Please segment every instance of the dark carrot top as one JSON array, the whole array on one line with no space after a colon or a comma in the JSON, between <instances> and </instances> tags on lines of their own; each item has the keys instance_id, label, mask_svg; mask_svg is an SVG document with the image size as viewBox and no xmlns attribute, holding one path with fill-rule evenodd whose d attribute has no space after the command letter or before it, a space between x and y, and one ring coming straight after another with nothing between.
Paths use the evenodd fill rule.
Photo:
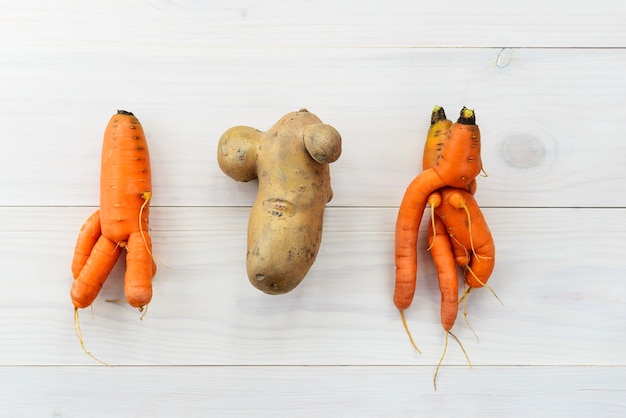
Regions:
<instances>
[{"instance_id":1,"label":"dark carrot top","mask_svg":"<svg viewBox=\"0 0 626 418\"><path fill-rule=\"evenodd\" d=\"M431 125L433 125L437 122L441 121L446 120L446 115L443 107L436 105L433 110L431 116Z\"/></svg>"},{"instance_id":2,"label":"dark carrot top","mask_svg":"<svg viewBox=\"0 0 626 418\"><path fill-rule=\"evenodd\" d=\"M475 114L473 110L466 107L463 107L460 113L460 116L456 123L458 123L466 125L474 125L476 124L475 119Z\"/></svg>"}]
</instances>

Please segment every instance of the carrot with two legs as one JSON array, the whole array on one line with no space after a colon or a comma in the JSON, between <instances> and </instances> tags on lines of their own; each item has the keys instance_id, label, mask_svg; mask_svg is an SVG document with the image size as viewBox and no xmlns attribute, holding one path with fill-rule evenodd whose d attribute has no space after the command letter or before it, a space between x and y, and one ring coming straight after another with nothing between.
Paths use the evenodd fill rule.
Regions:
<instances>
[{"instance_id":1,"label":"carrot with two legs","mask_svg":"<svg viewBox=\"0 0 626 418\"><path fill-rule=\"evenodd\" d=\"M405 328L413 345L417 348L409 331L403 312L411 303L415 289L417 266L416 245L419 225L426 203L431 207L431 221L428 228L429 248L437 271L441 297L441 323L447 335L442 360L447 347L448 334L460 342L451 331L458 313L458 288L457 265L463 266L466 273L466 281L470 287L484 286L493 268L495 249L491 235L473 195L476 190L475 177L483 170L480 155L480 134L473 111L464 107L456 124L446 120L444 109L437 105L432 112L431 123L424 149L422 173L412 182L404 196L398 216L396 232L396 285L394 295L394 302L400 311ZM436 389L436 378L441 360L435 372L434 383ZM474 237L472 231L478 231L478 236Z\"/></svg>"},{"instance_id":2,"label":"carrot with two legs","mask_svg":"<svg viewBox=\"0 0 626 418\"><path fill-rule=\"evenodd\" d=\"M149 210L152 193L151 174L149 154L144 131L139 121L132 113L121 110L112 116L105 130L102 149L100 187L100 208L90 216L82 227L77 240L72 266L73 281L70 293L75 310L75 324L78 333L78 309L85 308L92 304L122 252L126 250L126 270L124 278L124 292L129 305L143 310L152 299L152 279L157 270L152 254L152 244L149 232Z\"/></svg>"},{"instance_id":3,"label":"carrot with two legs","mask_svg":"<svg viewBox=\"0 0 626 418\"><path fill-rule=\"evenodd\" d=\"M436 165L422 171L409 185L403 197L398 213L395 231L395 251L396 277L394 293L394 304L401 312L411 305L415 292L417 268L417 252L418 230L428 198L434 192L446 186L450 186L458 188L469 188L483 168L480 155L480 131L475 122L474 112L464 107L457 122L452 125Z\"/></svg>"}]
</instances>

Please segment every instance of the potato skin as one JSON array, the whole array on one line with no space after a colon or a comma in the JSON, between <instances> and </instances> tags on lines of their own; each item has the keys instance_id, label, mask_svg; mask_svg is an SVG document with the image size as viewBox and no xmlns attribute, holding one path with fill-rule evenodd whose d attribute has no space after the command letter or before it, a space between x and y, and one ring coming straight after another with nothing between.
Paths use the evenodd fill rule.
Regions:
<instances>
[{"instance_id":1,"label":"potato skin","mask_svg":"<svg viewBox=\"0 0 626 418\"><path fill-rule=\"evenodd\" d=\"M305 147L304 134L308 126L322 123L318 117L304 109L284 116L269 130L260 136L257 163L257 171L259 183L258 193L249 218L248 233L247 271L250 282L265 293L282 294L293 290L303 279L315 260L321 243L323 218L325 206L332 198L329 166L315 161Z\"/></svg>"},{"instance_id":2,"label":"potato skin","mask_svg":"<svg viewBox=\"0 0 626 418\"><path fill-rule=\"evenodd\" d=\"M292 290L302 281L316 259L322 238L322 228L325 205L332 197L329 165L315 160L305 146L307 141L323 159L335 160L341 152L341 139L336 129L322 123L319 118L305 109L284 116L266 132L260 132L258 138L252 138L256 149L246 151L255 155L255 175L258 179L258 192L249 217L246 267L249 280L258 289L269 294L283 294ZM247 164L240 164L237 156L235 164L219 164L224 172L235 179L246 179L252 177ZM225 146L229 154L235 149L246 149L241 144ZM230 138L232 133L229 129L222 137ZM250 142L251 131L243 130ZM236 140L230 139L224 143L237 144ZM305 133L310 137L305 142Z\"/></svg>"},{"instance_id":3,"label":"potato skin","mask_svg":"<svg viewBox=\"0 0 626 418\"><path fill-rule=\"evenodd\" d=\"M304 133L304 144L311 157L316 161L323 164L328 164L334 162L340 157L341 151L341 136L331 125L321 124L313 124L306 127Z\"/></svg>"},{"instance_id":4,"label":"potato skin","mask_svg":"<svg viewBox=\"0 0 626 418\"><path fill-rule=\"evenodd\" d=\"M217 155L218 163L223 172L235 180L245 182L252 180L256 178L257 143L260 136L261 132L251 127L245 126L235 126L223 133L218 142L218 150Z\"/></svg>"}]
</instances>

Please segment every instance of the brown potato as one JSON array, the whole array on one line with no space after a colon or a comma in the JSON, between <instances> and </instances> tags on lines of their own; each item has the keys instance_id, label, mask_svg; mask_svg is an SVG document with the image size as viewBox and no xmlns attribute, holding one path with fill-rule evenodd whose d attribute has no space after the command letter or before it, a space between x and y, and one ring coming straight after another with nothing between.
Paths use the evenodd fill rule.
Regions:
<instances>
[{"instance_id":1,"label":"brown potato","mask_svg":"<svg viewBox=\"0 0 626 418\"><path fill-rule=\"evenodd\" d=\"M225 132L220 139L218 146L218 162L223 172L238 181L248 181L258 177L258 192L250 214L248 229L247 256L247 272L250 282L259 289L270 294L284 294L295 288L303 279L315 260L321 243L323 218L325 206L332 198L332 193L328 163L336 161L341 153L341 137L333 127L322 123L319 118L305 109L284 115L269 131L261 132L249 127L234 127Z\"/></svg>"}]
</instances>

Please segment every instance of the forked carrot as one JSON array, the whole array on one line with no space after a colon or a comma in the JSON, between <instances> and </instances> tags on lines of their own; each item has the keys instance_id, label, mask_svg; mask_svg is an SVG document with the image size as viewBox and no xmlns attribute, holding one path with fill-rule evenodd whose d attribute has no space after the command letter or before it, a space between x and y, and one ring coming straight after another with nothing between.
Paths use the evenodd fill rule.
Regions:
<instances>
[{"instance_id":1,"label":"forked carrot","mask_svg":"<svg viewBox=\"0 0 626 418\"><path fill-rule=\"evenodd\" d=\"M73 281L70 293L75 312L74 326L82 348L88 355L105 364L85 349L78 319L78 309L90 306L94 301L122 252L126 250L126 271L124 279L124 290L127 302L132 306L143 310L152 299L152 279L157 270L152 255L152 244L149 233L149 209L152 193L150 162L146 139L142 126L132 113L120 110L110 120L106 128L102 147L100 189L100 208L90 216L82 227L78 236L72 266Z\"/></svg>"},{"instance_id":2,"label":"forked carrot","mask_svg":"<svg viewBox=\"0 0 626 418\"><path fill-rule=\"evenodd\" d=\"M122 249L126 249L125 295L130 306L139 308L148 304L152 296L151 280L157 270L151 252L152 245L149 234L149 205L152 194L150 162L146 139L142 126L131 112L119 111L110 120L105 131L102 152L100 188L100 209L90 216L82 228L77 241L72 268L74 279L71 291L72 301L76 309L84 308L92 304L121 253Z\"/></svg>"},{"instance_id":3,"label":"forked carrot","mask_svg":"<svg viewBox=\"0 0 626 418\"><path fill-rule=\"evenodd\" d=\"M396 224L395 245L396 279L394 293L394 303L398 309L403 310L409 307L413 299L416 285L417 261L417 250L418 230L429 195L433 192L445 186L451 186L461 188L467 188L481 171L480 142L480 131L475 122L474 112L464 107L457 122L453 124L437 165L421 172L409 185L403 197L399 210Z\"/></svg>"}]
</instances>

